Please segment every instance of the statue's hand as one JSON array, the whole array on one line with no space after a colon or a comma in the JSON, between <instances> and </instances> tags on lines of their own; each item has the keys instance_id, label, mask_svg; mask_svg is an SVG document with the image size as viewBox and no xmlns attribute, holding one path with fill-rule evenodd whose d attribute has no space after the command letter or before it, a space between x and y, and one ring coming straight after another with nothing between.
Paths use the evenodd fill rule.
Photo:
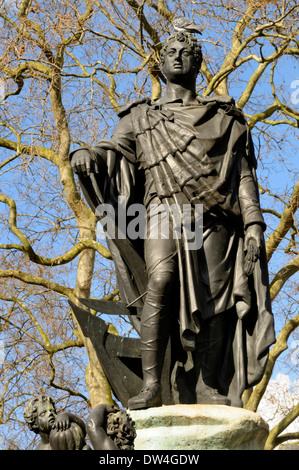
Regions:
<instances>
[{"instance_id":1,"label":"statue's hand","mask_svg":"<svg viewBox=\"0 0 299 470\"><path fill-rule=\"evenodd\" d=\"M115 413L120 410L117 406L110 404L100 404L95 407L95 408L91 416L96 416L96 420L98 425L102 427L104 427L107 417L108 413Z\"/></svg>"},{"instance_id":2,"label":"statue's hand","mask_svg":"<svg viewBox=\"0 0 299 470\"><path fill-rule=\"evenodd\" d=\"M71 166L74 172L78 174L89 175L92 173L98 173L99 171L97 163L92 157L92 156L88 150L84 149L76 151L73 155L71 162Z\"/></svg>"},{"instance_id":3,"label":"statue's hand","mask_svg":"<svg viewBox=\"0 0 299 470\"><path fill-rule=\"evenodd\" d=\"M246 230L245 235L244 245L245 255L245 271L248 276L252 274L254 266L260 255L260 251L263 241L263 232L262 227L258 224L254 224L249 226Z\"/></svg>"},{"instance_id":4,"label":"statue's hand","mask_svg":"<svg viewBox=\"0 0 299 470\"><path fill-rule=\"evenodd\" d=\"M71 424L70 417L68 413L66 412L62 412L57 415L55 420L54 427L58 430L64 430L69 428Z\"/></svg>"}]
</instances>

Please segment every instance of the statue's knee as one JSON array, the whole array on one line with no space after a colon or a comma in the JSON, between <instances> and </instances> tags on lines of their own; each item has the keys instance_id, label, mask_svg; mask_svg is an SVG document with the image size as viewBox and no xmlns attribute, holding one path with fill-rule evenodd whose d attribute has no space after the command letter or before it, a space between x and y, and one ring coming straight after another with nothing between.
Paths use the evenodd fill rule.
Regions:
<instances>
[{"instance_id":1,"label":"statue's knee","mask_svg":"<svg viewBox=\"0 0 299 470\"><path fill-rule=\"evenodd\" d=\"M148 286L148 292L152 292L156 294L157 295L164 295L168 293L170 293L172 285L173 285L173 273L165 271L161 272L157 272L152 274L149 279Z\"/></svg>"}]
</instances>

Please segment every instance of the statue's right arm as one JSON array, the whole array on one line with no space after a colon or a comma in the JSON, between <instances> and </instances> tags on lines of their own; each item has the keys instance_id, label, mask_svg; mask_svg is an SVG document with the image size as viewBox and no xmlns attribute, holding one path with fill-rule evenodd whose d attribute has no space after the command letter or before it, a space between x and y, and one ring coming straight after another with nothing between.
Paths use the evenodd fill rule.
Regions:
<instances>
[{"instance_id":1,"label":"statue's right arm","mask_svg":"<svg viewBox=\"0 0 299 470\"><path fill-rule=\"evenodd\" d=\"M111 138L100 141L93 147L90 150L85 148L79 149L71 153L71 165L74 172L78 174L89 175L92 173L101 173L101 169L106 168L106 155L109 142L112 149L115 144L115 148L119 148L123 147L125 153L131 150L134 154L135 145L135 141L132 130L132 124L130 115L127 115L120 120L115 129Z\"/></svg>"},{"instance_id":2,"label":"statue's right arm","mask_svg":"<svg viewBox=\"0 0 299 470\"><path fill-rule=\"evenodd\" d=\"M87 149L79 149L71 154L71 166L74 172L78 174L89 175L92 173L99 173L100 171L101 163L104 164L101 160L99 152L99 158L95 158L92 152Z\"/></svg>"}]
</instances>

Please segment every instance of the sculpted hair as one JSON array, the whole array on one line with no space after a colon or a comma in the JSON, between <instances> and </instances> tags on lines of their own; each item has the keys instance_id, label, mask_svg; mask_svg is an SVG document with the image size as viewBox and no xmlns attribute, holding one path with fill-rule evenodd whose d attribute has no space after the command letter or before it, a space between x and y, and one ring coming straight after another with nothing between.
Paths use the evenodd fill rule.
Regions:
<instances>
[{"instance_id":1,"label":"sculpted hair","mask_svg":"<svg viewBox=\"0 0 299 470\"><path fill-rule=\"evenodd\" d=\"M125 410L121 410L116 413L109 413L107 417L107 427L106 431L107 435L111 438L120 450L134 450L134 440L136 436L135 424Z\"/></svg>"},{"instance_id":2,"label":"sculpted hair","mask_svg":"<svg viewBox=\"0 0 299 470\"><path fill-rule=\"evenodd\" d=\"M164 65L165 56L168 46L175 41L184 42L191 46L192 51L196 60L196 63L199 71L201 66L202 60L202 51L201 46L199 42L196 37L192 34L187 32L176 32L168 37L164 43L162 43L162 48L160 52L160 56L161 64Z\"/></svg>"},{"instance_id":3,"label":"sculpted hair","mask_svg":"<svg viewBox=\"0 0 299 470\"><path fill-rule=\"evenodd\" d=\"M32 399L27 402L27 404L24 409L24 417L28 426L30 430L38 434L39 430L37 422L38 410L38 408L41 402L50 402L55 410L55 404L52 398L48 396L42 395L40 396Z\"/></svg>"}]
</instances>

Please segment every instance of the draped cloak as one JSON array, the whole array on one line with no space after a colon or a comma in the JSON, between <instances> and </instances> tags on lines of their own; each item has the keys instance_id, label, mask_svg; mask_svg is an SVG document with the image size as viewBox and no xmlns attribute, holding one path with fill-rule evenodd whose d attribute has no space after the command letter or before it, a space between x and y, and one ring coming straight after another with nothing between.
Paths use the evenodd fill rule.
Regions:
<instances>
[{"instance_id":1,"label":"draped cloak","mask_svg":"<svg viewBox=\"0 0 299 470\"><path fill-rule=\"evenodd\" d=\"M182 350L192 352L196 347L196 338L202 321L225 311L230 311L230 331L227 343L227 349L219 379L222 384L222 389L238 407L242 392L259 381L265 369L269 348L275 341L273 317L271 311L266 255L264 245L251 277L247 276L244 269L244 232L250 224L259 224L266 228L260 208L256 177L256 161L250 133L242 112L236 108L231 97L197 98L197 104L184 105L180 100L170 102L162 98L156 101L138 100L128 104L119 113L120 121L111 138L102 140L89 150L100 169L98 174L79 177L86 198L94 211L103 203L110 204L117 209L120 195L124 197L128 208L133 203L142 203L148 208L153 201L168 205L203 204L203 246L196 250L185 250L183 238L177 242L179 287L179 302L177 312ZM115 264L122 298L129 303L146 292L146 268L144 263L142 242L122 237L122 241L107 239ZM225 226L226 240L222 247L221 232ZM182 373L189 369L179 361ZM139 322L131 318L135 327L139 330Z\"/></svg>"}]
</instances>

